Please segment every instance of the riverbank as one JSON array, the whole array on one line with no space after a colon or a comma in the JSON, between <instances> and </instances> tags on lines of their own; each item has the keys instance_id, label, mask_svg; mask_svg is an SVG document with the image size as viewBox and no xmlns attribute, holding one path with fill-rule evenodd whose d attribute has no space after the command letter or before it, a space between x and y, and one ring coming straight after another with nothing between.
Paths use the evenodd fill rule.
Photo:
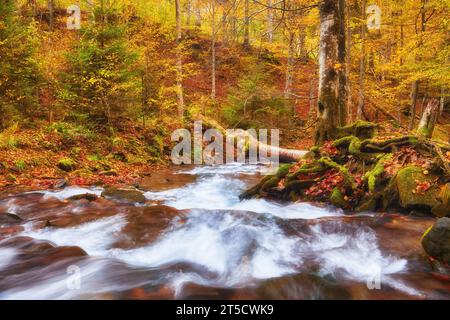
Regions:
<instances>
[{"instance_id":1,"label":"riverbank","mask_svg":"<svg viewBox=\"0 0 450 320\"><path fill-rule=\"evenodd\" d=\"M34 127L26 128L11 127L0 134L0 191L14 188L36 190L73 185L85 186L96 185L115 185L120 184L131 185L150 172L156 171L167 166L169 162L167 147L171 138L156 128L144 129L142 127L129 125L127 130L118 130L112 134L100 129L72 124L67 122L61 122L50 125L43 123L35 123Z\"/></svg>"}]
</instances>

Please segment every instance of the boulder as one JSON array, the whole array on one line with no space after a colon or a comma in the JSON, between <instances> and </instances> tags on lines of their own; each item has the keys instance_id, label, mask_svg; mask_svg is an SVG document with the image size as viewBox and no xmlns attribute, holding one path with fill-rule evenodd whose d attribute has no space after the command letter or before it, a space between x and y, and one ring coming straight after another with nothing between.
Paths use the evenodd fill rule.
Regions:
<instances>
[{"instance_id":1,"label":"boulder","mask_svg":"<svg viewBox=\"0 0 450 320\"><path fill-rule=\"evenodd\" d=\"M110 187L110 186L105 188L101 195L104 197L109 198L116 200L120 202L133 203L145 203L146 199L142 192L139 191L135 189L121 189L114 187Z\"/></svg>"},{"instance_id":2,"label":"boulder","mask_svg":"<svg viewBox=\"0 0 450 320\"><path fill-rule=\"evenodd\" d=\"M423 168L415 166L408 166L398 171L395 180L398 190L400 203L401 207L410 210L417 209L428 210L440 204L437 198L440 190L436 182L438 178L436 175L427 173Z\"/></svg>"},{"instance_id":3,"label":"boulder","mask_svg":"<svg viewBox=\"0 0 450 320\"><path fill-rule=\"evenodd\" d=\"M168 206L160 205L140 208L140 211L131 213L132 214L127 215L127 222L114 246L118 248L127 249L138 247L153 242L168 228L174 219L179 218L183 220L185 219L184 212Z\"/></svg>"},{"instance_id":4,"label":"boulder","mask_svg":"<svg viewBox=\"0 0 450 320\"><path fill-rule=\"evenodd\" d=\"M435 215L439 217L450 217L450 183L447 183L442 187L440 192L438 196L438 201L439 199L440 203L434 206L431 211Z\"/></svg>"},{"instance_id":5,"label":"boulder","mask_svg":"<svg viewBox=\"0 0 450 320\"><path fill-rule=\"evenodd\" d=\"M450 218L445 217L437 220L437 221L424 235L422 239L422 245L426 253L430 256L448 265L450 264Z\"/></svg>"},{"instance_id":6,"label":"boulder","mask_svg":"<svg viewBox=\"0 0 450 320\"><path fill-rule=\"evenodd\" d=\"M183 187L188 184L195 182L197 178L195 175L183 173L174 173L169 170L160 170L162 171L152 173L148 176L142 179L138 184L138 188L145 191L156 192L172 189Z\"/></svg>"}]
</instances>

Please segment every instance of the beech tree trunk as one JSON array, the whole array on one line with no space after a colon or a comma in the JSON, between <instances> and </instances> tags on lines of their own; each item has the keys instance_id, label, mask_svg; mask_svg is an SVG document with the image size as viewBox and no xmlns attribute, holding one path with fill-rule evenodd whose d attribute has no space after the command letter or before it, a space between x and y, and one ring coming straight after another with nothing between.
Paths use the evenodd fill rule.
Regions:
<instances>
[{"instance_id":1,"label":"beech tree trunk","mask_svg":"<svg viewBox=\"0 0 450 320\"><path fill-rule=\"evenodd\" d=\"M268 0L267 2L267 6L269 7L267 10L267 38L269 43L272 43L273 39L273 32L274 22L273 24L274 18L273 9L269 8L273 6L272 0Z\"/></svg>"},{"instance_id":2,"label":"beech tree trunk","mask_svg":"<svg viewBox=\"0 0 450 320\"><path fill-rule=\"evenodd\" d=\"M339 84L339 100L338 98L339 106L338 114L339 118L339 126L343 126L346 124L347 106L347 85L346 87L347 79L346 69L345 66L347 61L346 58L346 35L345 30L346 26L345 19L345 0L339 0L338 16L339 22L338 45L338 60L339 66L338 70Z\"/></svg>"},{"instance_id":3,"label":"beech tree trunk","mask_svg":"<svg viewBox=\"0 0 450 320\"><path fill-rule=\"evenodd\" d=\"M411 93L410 116L409 130L413 130L414 129L416 113L416 107L419 88L419 80L415 80L412 85L411 89ZM421 33L425 32L425 6L426 0L422 0L421 15L421 26L419 34L419 42L418 47L422 46Z\"/></svg>"},{"instance_id":4,"label":"beech tree trunk","mask_svg":"<svg viewBox=\"0 0 450 320\"><path fill-rule=\"evenodd\" d=\"M361 17L362 21L361 30L361 42L360 65L360 76L359 74L360 82L359 95L357 111L357 119L363 119L365 100L365 76L366 60L365 43L366 23L365 25L366 19L366 1L362 0L361 9Z\"/></svg>"},{"instance_id":5,"label":"beech tree trunk","mask_svg":"<svg viewBox=\"0 0 450 320\"><path fill-rule=\"evenodd\" d=\"M181 40L182 35L181 24L181 15L180 0L175 0L176 22L176 33L177 31L176 42L176 87L178 102L178 116L183 119L184 113L184 101L182 81L183 76L182 73L182 63Z\"/></svg>"},{"instance_id":6,"label":"beech tree trunk","mask_svg":"<svg viewBox=\"0 0 450 320\"><path fill-rule=\"evenodd\" d=\"M352 41L351 37L350 18L348 7L348 6L346 8L346 20L347 24L346 27L347 31L346 62L345 73L346 71L346 83L347 89L346 87L347 97L347 119L351 124L353 118L352 113L352 104L351 85L350 78L351 56L351 49Z\"/></svg>"},{"instance_id":7,"label":"beech tree trunk","mask_svg":"<svg viewBox=\"0 0 450 320\"><path fill-rule=\"evenodd\" d=\"M295 33L293 32L289 32L288 48L287 67L286 65L285 82L284 95L287 100L290 96L293 81L294 61L294 45Z\"/></svg>"},{"instance_id":8,"label":"beech tree trunk","mask_svg":"<svg viewBox=\"0 0 450 320\"><path fill-rule=\"evenodd\" d=\"M423 112L418 128L417 133L422 136L426 138L430 138L432 137L439 111L439 107L440 103L437 99L432 99L427 105Z\"/></svg>"},{"instance_id":9,"label":"beech tree trunk","mask_svg":"<svg viewBox=\"0 0 450 320\"><path fill-rule=\"evenodd\" d=\"M317 116L318 116L318 123L316 128L315 141L316 145L321 145L327 140L333 139L336 129L339 125L339 115L341 92L339 62L345 57L345 48L343 55L339 50L343 45L344 49L346 45L339 42L345 41L345 32L342 28L340 11L344 10L343 5L345 1L328 0L324 0L319 3L320 19L320 35L319 58L319 84Z\"/></svg>"},{"instance_id":10,"label":"beech tree trunk","mask_svg":"<svg viewBox=\"0 0 450 320\"><path fill-rule=\"evenodd\" d=\"M213 101L216 99L216 24L216 18L216 12L215 14L216 7L215 0L212 0L212 26L211 47L211 97Z\"/></svg>"},{"instance_id":11,"label":"beech tree trunk","mask_svg":"<svg viewBox=\"0 0 450 320\"><path fill-rule=\"evenodd\" d=\"M49 15L49 22L50 30L53 30L54 26L54 0L48 0L47 5L48 5Z\"/></svg>"},{"instance_id":12,"label":"beech tree trunk","mask_svg":"<svg viewBox=\"0 0 450 320\"><path fill-rule=\"evenodd\" d=\"M244 38L243 45L245 49L249 49L250 47L250 37L249 32L250 34L249 25L249 1L251 0L245 0L244 13Z\"/></svg>"}]
</instances>

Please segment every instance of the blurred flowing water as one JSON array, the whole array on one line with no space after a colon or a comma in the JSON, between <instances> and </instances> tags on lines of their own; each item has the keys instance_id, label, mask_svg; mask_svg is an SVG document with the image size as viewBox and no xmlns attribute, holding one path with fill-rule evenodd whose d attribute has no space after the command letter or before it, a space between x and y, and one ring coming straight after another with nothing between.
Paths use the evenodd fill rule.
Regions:
<instances>
[{"instance_id":1,"label":"blurred flowing water","mask_svg":"<svg viewBox=\"0 0 450 320\"><path fill-rule=\"evenodd\" d=\"M428 218L415 218L392 214L380 214L370 213L350 216L335 208L307 203L279 203L265 199L239 200L238 196L246 188L257 182L266 167L240 164L185 169L173 169L175 180L178 172L196 176L198 180L179 187L153 192L142 192L147 200L146 204L125 202L101 198L94 201L68 198L87 193L100 196L102 188L68 187L64 189L24 193L3 197L0 201L0 299L175 299L179 298L236 299L450 299L449 284L433 274L420 246L420 236L434 221ZM79 286L74 288L71 284L75 278Z\"/></svg>"}]
</instances>

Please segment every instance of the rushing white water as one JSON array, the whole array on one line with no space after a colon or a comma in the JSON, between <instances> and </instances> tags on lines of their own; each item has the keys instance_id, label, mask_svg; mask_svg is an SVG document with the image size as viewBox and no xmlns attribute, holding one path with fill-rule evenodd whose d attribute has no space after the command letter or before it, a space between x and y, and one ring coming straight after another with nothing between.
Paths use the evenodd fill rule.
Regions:
<instances>
[{"instance_id":1,"label":"rushing white water","mask_svg":"<svg viewBox=\"0 0 450 320\"><path fill-rule=\"evenodd\" d=\"M186 221L176 221L154 242L144 246L126 250L113 247L127 219L121 214L70 228L46 228L38 230L26 230L22 235L48 240L60 246L66 245L79 246L91 256L118 260L135 267L156 268L184 263L206 269L205 273L192 271L169 273L166 280L177 293L181 292L185 283L190 282L217 287L238 287L250 285L259 280L273 278L304 271L310 261L316 262L321 274L365 282L375 275L393 287L414 295L421 294L410 289L402 283L394 280L391 275L408 270L406 260L384 255L378 247L376 235L372 229L336 221L332 229L324 230L320 224L309 226L300 234L288 237L279 222L294 219L309 219L343 215L340 210L319 207L303 203L279 204L262 199L239 201L238 197L247 185L237 178L237 174L256 174L260 167L233 164L216 167L196 168L188 173L200 175L197 181L184 187L161 192L146 192L147 199L161 200L167 205L180 209L189 209L186 215ZM102 291L94 285L99 281L95 273L102 273L103 263L100 268L90 264L83 272L89 275L83 280L89 283L83 290L98 293ZM50 280L55 289L47 288L49 298L64 298L77 297L77 293L57 295L62 290L64 275ZM9 298L31 297L33 292L46 283L38 283L32 288L13 290L1 296ZM75 194L86 193L88 189L72 188L46 194L63 199ZM96 193L100 192L95 189L89 192Z\"/></svg>"},{"instance_id":2,"label":"rushing white water","mask_svg":"<svg viewBox=\"0 0 450 320\"><path fill-rule=\"evenodd\" d=\"M72 186L56 191L43 191L44 197L52 197L56 198L60 200L64 200L69 198L73 196L85 194L94 194L98 196L102 193L103 189L101 188L84 188L76 186Z\"/></svg>"},{"instance_id":3,"label":"rushing white water","mask_svg":"<svg viewBox=\"0 0 450 320\"><path fill-rule=\"evenodd\" d=\"M203 209L243 210L273 215L286 219L314 219L322 217L342 215L342 211L337 209L329 208L322 208L305 203L296 203L284 205L261 199L254 199L242 201L239 200L239 195L246 187L245 183L236 176L242 174L255 174L259 172L265 173L264 167L252 165L228 164L221 166L211 166L194 168L192 171L182 172L200 175L198 181L183 187L160 192L146 192L145 195L148 199L155 200L162 200L166 204L181 210L194 208Z\"/></svg>"}]
</instances>

